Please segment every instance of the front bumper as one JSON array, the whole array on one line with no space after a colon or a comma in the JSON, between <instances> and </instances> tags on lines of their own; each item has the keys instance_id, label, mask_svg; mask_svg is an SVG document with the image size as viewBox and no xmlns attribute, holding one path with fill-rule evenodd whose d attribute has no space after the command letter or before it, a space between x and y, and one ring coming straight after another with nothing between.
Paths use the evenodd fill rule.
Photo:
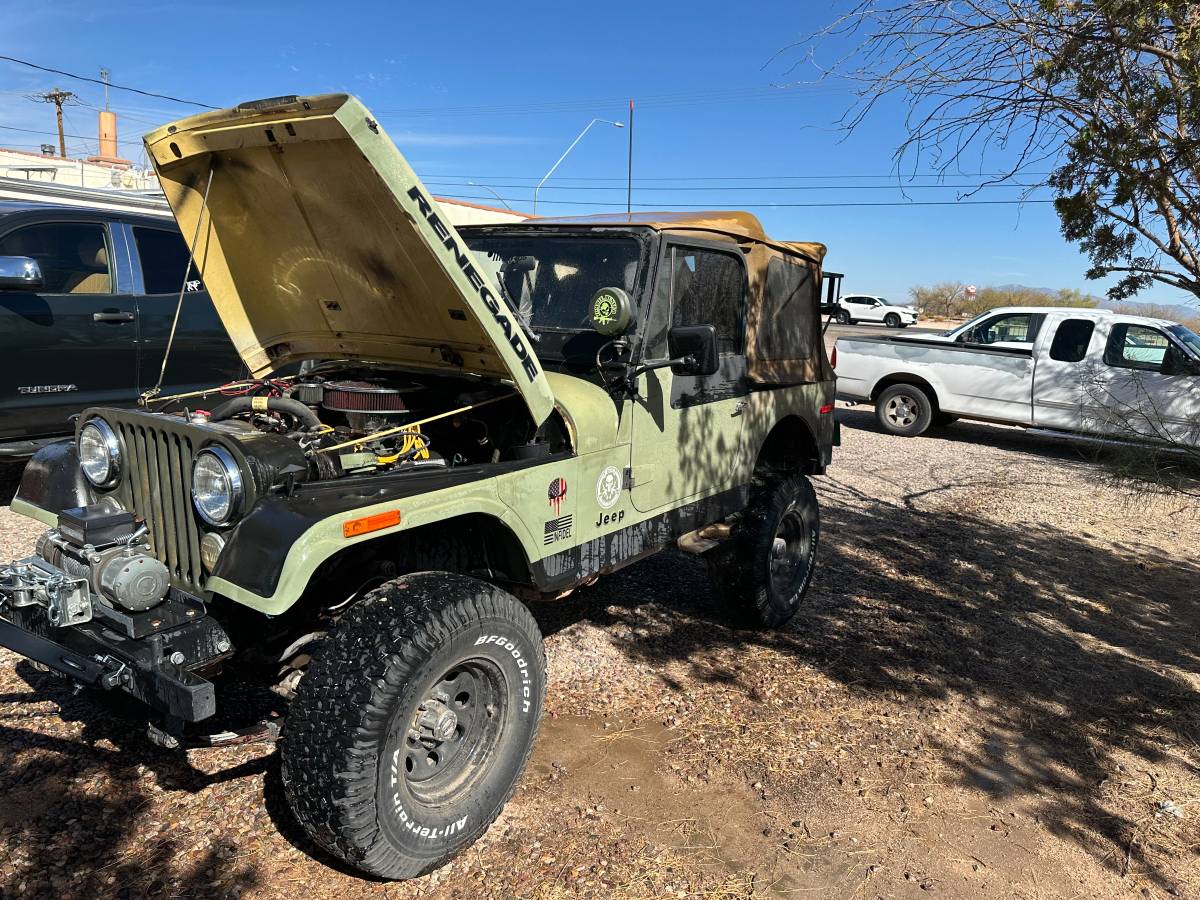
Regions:
<instances>
[{"instance_id":1,"label":"front bumper","mask_svg":"<svg viewBox=\"0 0 1200 900\"><path fill-rule=\"evenodd\" d=\"M144 613L125 613L106 606L92 595L94 617L89 621L62 627L52 625L47 607L35 604L15 605L13 589L0 585L0 645L84 685L123 690L159 712L192 723L212 716L216 712L215 686L193 670L213 671L232 650L229 639L219 622L207 615L203 602L174 589L160 605Z\"/></svg>"}]
</instances>

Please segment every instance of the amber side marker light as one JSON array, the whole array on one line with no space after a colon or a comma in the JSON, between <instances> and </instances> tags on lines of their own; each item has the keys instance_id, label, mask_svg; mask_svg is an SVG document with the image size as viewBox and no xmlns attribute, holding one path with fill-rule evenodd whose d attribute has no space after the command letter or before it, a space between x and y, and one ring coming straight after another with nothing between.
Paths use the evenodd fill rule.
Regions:
<instances>
[{"instance_id":1,"label":"amber side marker light","mask_svg":"<svg viewBox=\"0 0 1200 900\"><path fill-rule=\"evenodd\" d=\"M398 525L401 521L401 510L390 510L384 512L365 517L346 521L343 525L343 537L350 538L358 536Z\"/></svg>"}]
</instances>

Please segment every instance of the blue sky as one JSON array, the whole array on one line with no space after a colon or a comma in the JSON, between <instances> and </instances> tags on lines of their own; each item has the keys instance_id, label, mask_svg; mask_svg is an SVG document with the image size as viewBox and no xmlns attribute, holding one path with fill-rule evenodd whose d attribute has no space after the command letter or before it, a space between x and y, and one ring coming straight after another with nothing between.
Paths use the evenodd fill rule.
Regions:
<instances>
[{"instance_id":1,"label":"blue sky","mask_svg":"<svg viewBox=\"0 0 1200 900\"><path fill-rule=\"evenodd\" d=\"M954 279L981 285L1014 283L1102 292L1103 284L1085 280L1086 258L1061 238L1054 210L1048 204L978 205L960 201L959 185L978 184L977 175L937 182L925 177L900 190L891 154L904 135L902 109L883 106L853 135L842 134L835 123L854 99L843 84L817 81L817 70L775 53L828 21L830 6L756 2L751 13L711 0L686 2L579 4L541 2L477 5L386 3L80 3L71 1L8 9L1 53L89 76L107 66L114 82L219 106L284 93L352 92L366 102L434 191L498 204L491 190L519 209L530 209L533 185L593 116L626 122L626 98L635 98L634 202L666 210L684 204L752 210L775 238L824 241L830 248L828 267L847 273L844 290L903 297L912 284ZM0 146L31 148L50 141L54 125L53 106L30 103L25 94L58 86L78 92L84 104L67 108L68 150L95 152L95 107L103 104L102 88L0 62ZM598 123L541 191L540 212L560 214L624 210L627 132ZM197 109L114 90L110 104L121 116L122 151L137 161L142 132ZM941 206L782 206L906 201L949 201ZM984 191L973 199L1015 200L1021 191L1005 186ZM1185 295L1161 287L1144 293L1144 299L1178 303Z\"/></svg>"}]
</instances>

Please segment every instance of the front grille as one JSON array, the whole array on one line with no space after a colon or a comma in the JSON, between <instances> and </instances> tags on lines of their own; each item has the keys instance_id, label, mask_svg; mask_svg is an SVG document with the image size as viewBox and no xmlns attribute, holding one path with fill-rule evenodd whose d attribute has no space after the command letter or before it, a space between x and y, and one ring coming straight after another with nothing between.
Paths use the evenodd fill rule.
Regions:
<instances>
[{"instance_id":1,"label":"front grille","mask_svg":"<svg viewBox=\"0 0 1200 900\"><path fill-rule=\"evenodd\" d=\"M117 493L125 508L146 519L153 554L167 566L177 587L199 591L203 580L199 543L201 535L190 500L190 480L196 440L180 424L149 415L126 414L129 416L105 416L118 431L122 441L125 457Z\"/></svg>"}]
</instances>

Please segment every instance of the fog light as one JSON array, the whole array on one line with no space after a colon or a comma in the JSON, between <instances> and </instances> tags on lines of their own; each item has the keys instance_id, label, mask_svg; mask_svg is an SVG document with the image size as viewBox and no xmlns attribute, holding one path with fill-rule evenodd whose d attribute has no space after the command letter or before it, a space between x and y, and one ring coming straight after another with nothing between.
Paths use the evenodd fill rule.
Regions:
<instances>
[{"instance_id":1,"label":"fog light","mask_svg":"<svg viewBox=\"0 0 1200 900\"><path fill-rule=\"evenodd\" d=\"M206 534L200 542L200 555L205 570L211 573L215 568L218 559L225 546L226 542L224 535L215 532Z\"/></svg>"}]
</instances>

